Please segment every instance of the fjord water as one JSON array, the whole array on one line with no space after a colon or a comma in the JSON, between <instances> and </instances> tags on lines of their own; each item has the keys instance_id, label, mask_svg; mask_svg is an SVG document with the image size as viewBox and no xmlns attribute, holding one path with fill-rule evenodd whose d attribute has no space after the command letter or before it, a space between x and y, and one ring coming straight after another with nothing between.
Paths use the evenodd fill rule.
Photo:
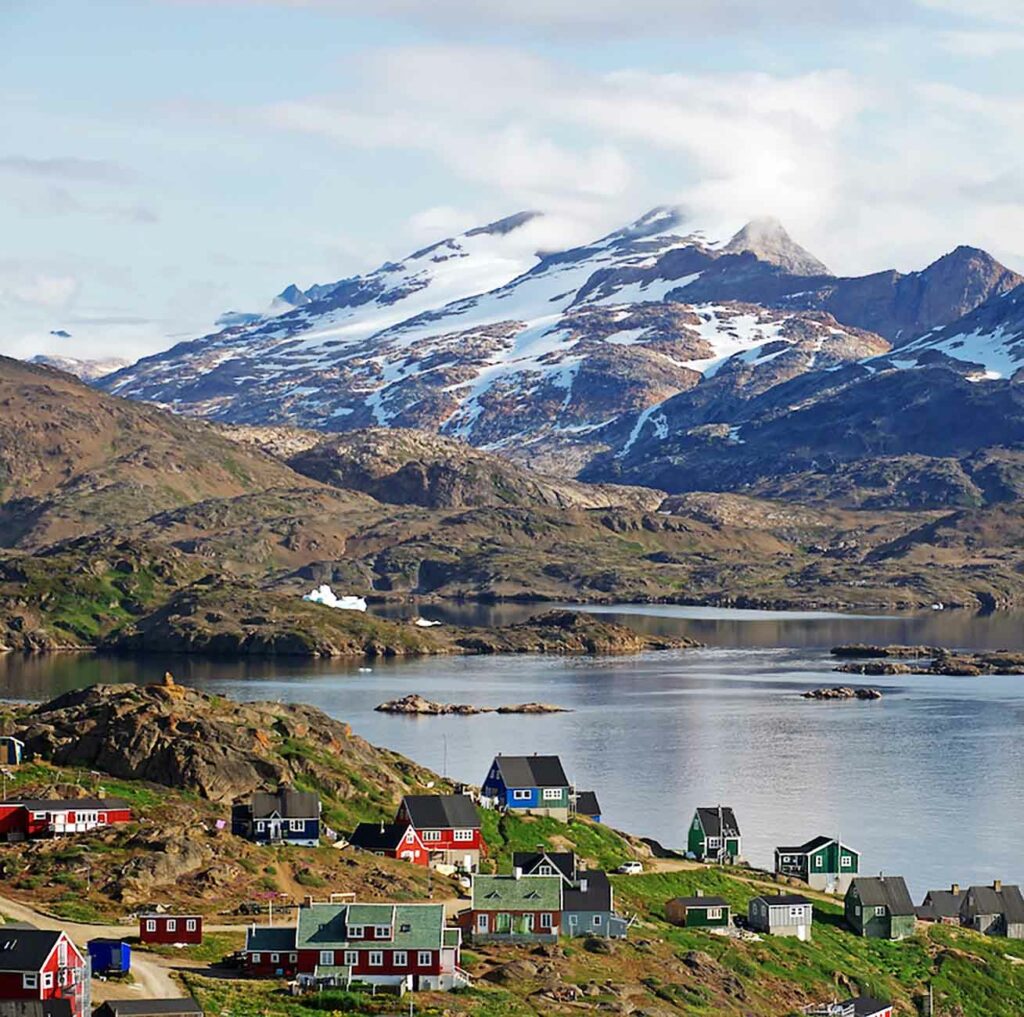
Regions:
<instances>
[{"instance_id":1,"label":"fjord water","mask_svg":"<svg viewBox=\"0 0 1024 1017\"><path fill-rule=\"evenodd\" d=\"M0 697L35 700L97 681L151 681L170 668L179 680L235 698L309 702L350 723L355 732L456 778L479 784L494 753L558 753L578 788L597 790L606 822L670 846L682 845L694 806L731 805L737 812L749 861L769 866L774 845L801 841L817 834L838 835L862 852L863 872L903 873L916 897L950 882L1024 881L1024 813L1020 792L1024 773L1024 678L916 676L863 679L833 673L828 646L847 641L931 643L964 647L1024 649L1024 629L1020 615L973 616L954 611L893 618L804 613L745 612L652 605L598 609L650 631L691 635L709 644L707 649L608 658L519 656L444 658L374 664L368 673L355 664L65 656L0 659ZM403 717L375 713L377 703L411 692L444 701L491 705L539 700L560 704L574 712L544 716ZM877 702L813 702L799 697L810 686L841 683L876 685L886 694ZM449 621L510 621L538 611L536 605L493 608L421 608L423 614Z\"/></svg>"}]
</instances>

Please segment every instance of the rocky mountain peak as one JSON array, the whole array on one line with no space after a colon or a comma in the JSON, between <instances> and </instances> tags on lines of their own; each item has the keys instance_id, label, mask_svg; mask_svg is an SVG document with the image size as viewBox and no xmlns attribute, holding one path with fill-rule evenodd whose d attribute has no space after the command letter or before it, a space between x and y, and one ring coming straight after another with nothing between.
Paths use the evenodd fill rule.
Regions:
<instances>
[{"instance_id":1,"label":"rocky mountain peak","mask_svg":"<svg viewBox=\"0 0 1024 1017\"><path fill-rule=\"evenodd\" d=\"M821 276L831 274L826 266L794 241L779 221L772 217L761 217L750 221L738 231L721 251L725 254L751 253L761 260L777 266L794 275L809 276Z\"/></svg>"}]
</instances>

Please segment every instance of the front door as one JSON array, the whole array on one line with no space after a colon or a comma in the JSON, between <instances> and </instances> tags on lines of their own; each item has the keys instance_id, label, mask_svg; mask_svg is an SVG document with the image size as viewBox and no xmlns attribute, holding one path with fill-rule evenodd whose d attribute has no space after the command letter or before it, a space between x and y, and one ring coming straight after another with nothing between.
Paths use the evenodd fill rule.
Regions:
<instances>
[{"instance_id":1,"label":"front door","mask_svg":"<svg viewBox=\"0 0 1024 1017\"><path fill-rule=\"evenodd\" d=\"M477 916L477 931L483 933L488 932L489 926L489 915L485 913L482 913Z\"/></svg>"}]
</instances>

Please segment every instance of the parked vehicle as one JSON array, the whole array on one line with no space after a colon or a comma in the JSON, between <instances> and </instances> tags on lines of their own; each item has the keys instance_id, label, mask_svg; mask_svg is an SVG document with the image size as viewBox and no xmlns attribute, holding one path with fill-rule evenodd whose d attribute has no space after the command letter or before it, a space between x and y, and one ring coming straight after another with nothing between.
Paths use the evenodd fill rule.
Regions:
<instances>
[{"instance_id":1,"label":"parked vehicle","mask_svg":"<svg viewBox=\"0 0 1024 1017\"><path fill-rule=\"evenodd\" d=\"M619 874L630 875L639 875L643 873L643 866L641 862L633 860L625 862L616 868L615 872Z\"/></svg>"}]
</instances>

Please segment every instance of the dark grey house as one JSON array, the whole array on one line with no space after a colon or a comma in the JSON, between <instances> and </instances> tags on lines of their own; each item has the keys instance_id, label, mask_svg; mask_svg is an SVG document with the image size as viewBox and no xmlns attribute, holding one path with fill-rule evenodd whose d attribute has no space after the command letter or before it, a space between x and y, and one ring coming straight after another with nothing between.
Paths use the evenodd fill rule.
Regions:
<instances>
[{"instance_id":1,"label":"dark grey house","mask_svg":"<svg viewBox=\"0 0 1024 1017\"><path fill-rule=\"evenodd\" d=\"M237 801L232 808L232 833L257 843L314 846L319 845L321 808L319 796L312 792L304 792L282 786L277 792L255 792L248 801Z\"/></svg>"},{"instance_id":2,"label":"dark grey house","mask_svg":"<svg viewBox=\"0 0 1024 1017\"><path fill-rule=\"evenodd\" d=\"M965 893L957 884L952 884L949 890L934 890L928 891L919 907L915 908L916 917L921 921L945 924L959 925L961 920L960 915Z\"/></svg>"},{"instance_id":3,"label":"dark grey house","mask_svg":"<svg viewBox=\"0 0 1024 1017\"><path fill-rule=\"evenodd\" d=\"M960 912L961 924L984 934L1024 940L1024 899L1018 885L1005 885L996 880L991 886L971 886L964 895Z\"/></svg>"},{"instance_id":4,"label":"dark grey house","mask_svg":"<svg viewBox=\"0 0 1024 1017\"><path fill-rule=\"evenodd\" d=\"M614 907L613 890L607 875L603 871L579 870L574 884L563 891L563 933L572 936L593 936L605 938L626 938L628 924L625 918L615 913Z\"/></svg>"},{"instance_id":5,"label":"dark grey house","mask_svg":"<svg viewBox=\"0 0 1024 1017\"><path fill-rule=\"evenodd\" d=\"M865 937L898 940L914 934L916 922L916 911L903 878L899 876L880 876L876 877L856 877L845 895L844 906L846 922L855 933Z\"/></svg>"}]
</instances>

